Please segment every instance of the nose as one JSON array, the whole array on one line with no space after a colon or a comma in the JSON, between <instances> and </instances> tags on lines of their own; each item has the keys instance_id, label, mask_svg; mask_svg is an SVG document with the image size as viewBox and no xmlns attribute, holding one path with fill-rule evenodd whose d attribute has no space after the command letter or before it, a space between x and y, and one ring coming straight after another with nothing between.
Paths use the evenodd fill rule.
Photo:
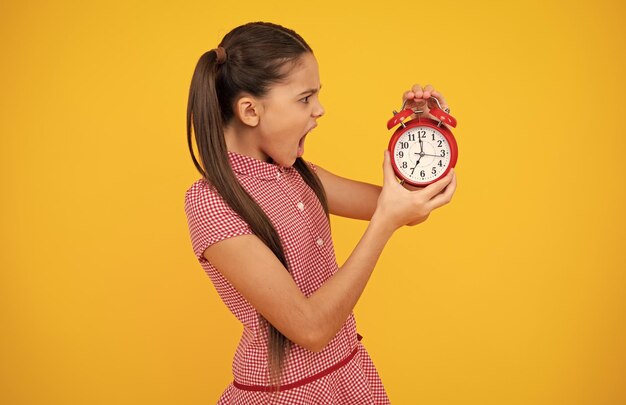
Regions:
<instances>
[{"instance_id":1,"label":"nose","mask_svg":"<svg viewBox=\"0 0 626 405\"><path fill-rule=\"evenodd\" d=\"M325 111L325 110L321 103L318 100L317 107L313 112L313 115L316 119L324 115Z\"/></svg>"}]
</instances>

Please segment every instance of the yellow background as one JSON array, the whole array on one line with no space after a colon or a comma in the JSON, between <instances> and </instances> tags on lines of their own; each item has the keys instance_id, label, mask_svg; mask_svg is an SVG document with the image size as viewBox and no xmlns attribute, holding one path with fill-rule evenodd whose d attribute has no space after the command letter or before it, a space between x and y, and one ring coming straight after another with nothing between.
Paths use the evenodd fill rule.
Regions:
<instances>
[{"instance_id":1,"label":"yellow background","mask_svg":"<svg viewBox=\"0 0 626 405\"><path fill-rule=\"evenodd\" d=\"M391 134L384 125L412 83L432 84L445 95L459 124L454 132L459 144L458 187L452 203L434 212L424 225L399 230L388 245L355 311L360 332L394 404L626 404L625 191L624 171L625 9L619 1L409 2L181 2L115 1L3 2L0 8L1 247L0 403L7 404L213 404L231 379L230 365L242 328L222 303L192 253L183 207L184 191L199 177L188 154L184 128L189 83L197 60L235 26L251 21L272 21L297 30L313 47L319 63L326 114L307 142L305 158L345 177L381 184L383 151ZM366 222L331 218L339 264L346 259L364 231Z\"/></svg>"}]
</instances>

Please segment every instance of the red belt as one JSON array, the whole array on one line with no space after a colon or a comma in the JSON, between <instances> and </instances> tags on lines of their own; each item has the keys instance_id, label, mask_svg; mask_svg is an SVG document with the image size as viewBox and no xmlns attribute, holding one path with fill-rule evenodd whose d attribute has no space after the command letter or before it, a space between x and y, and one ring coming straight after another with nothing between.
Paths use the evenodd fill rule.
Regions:
<instances>
[{"instance_id":1,"label":"red belt","mask_svg":"<svg viewBox=\"0 0 626 405\"><path fill-rule=\"evenodd\" d=\"M337 370L347 364L357 353L359 346L358 346L344 359L338 363L314 375L297 381L292 383L278 386L278 391L284 391L299 387L319 379ZM260 391L267 392L276 391L276 386L270 386L246 385L233 381L234 386L239 389L249 391ZM357 333L358 342L362 340L362 336Z\"/></svg>"}]
</instances>

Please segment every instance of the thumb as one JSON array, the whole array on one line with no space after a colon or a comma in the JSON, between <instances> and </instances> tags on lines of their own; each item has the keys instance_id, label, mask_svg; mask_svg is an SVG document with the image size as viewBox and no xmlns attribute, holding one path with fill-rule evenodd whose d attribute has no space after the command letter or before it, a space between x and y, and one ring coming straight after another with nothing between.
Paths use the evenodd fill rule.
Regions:
<instances>
[{"instance_id":1,"label":"thumb","mask_svg":"<svg viewBox=\"0 0 626 405\"><path fill-rule=\"evenodd\" d=\"M391 162L390 154L389 150L385 149L384 153L383 170L383 186L386 184L390 184L397 183L396 178Z\"/></svg>"}]
</instances>

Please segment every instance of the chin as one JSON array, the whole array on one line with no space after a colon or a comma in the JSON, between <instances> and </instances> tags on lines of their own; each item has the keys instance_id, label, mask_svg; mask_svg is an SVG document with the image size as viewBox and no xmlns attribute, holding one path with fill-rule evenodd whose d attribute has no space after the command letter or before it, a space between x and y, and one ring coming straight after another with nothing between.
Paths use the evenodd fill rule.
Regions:
<instances>
[{"instance_id":1,"label":"chin","mask_svg":"<svg viewBox=\"0 0 626 405\"><path fill-rule=\"evenodd\" d=\"M290 167L294 165L297 158L293 158L289 160L283 159L278 160L271 157L270 158L272 163L283 167Z\"/></svg>"}]
</instances>

